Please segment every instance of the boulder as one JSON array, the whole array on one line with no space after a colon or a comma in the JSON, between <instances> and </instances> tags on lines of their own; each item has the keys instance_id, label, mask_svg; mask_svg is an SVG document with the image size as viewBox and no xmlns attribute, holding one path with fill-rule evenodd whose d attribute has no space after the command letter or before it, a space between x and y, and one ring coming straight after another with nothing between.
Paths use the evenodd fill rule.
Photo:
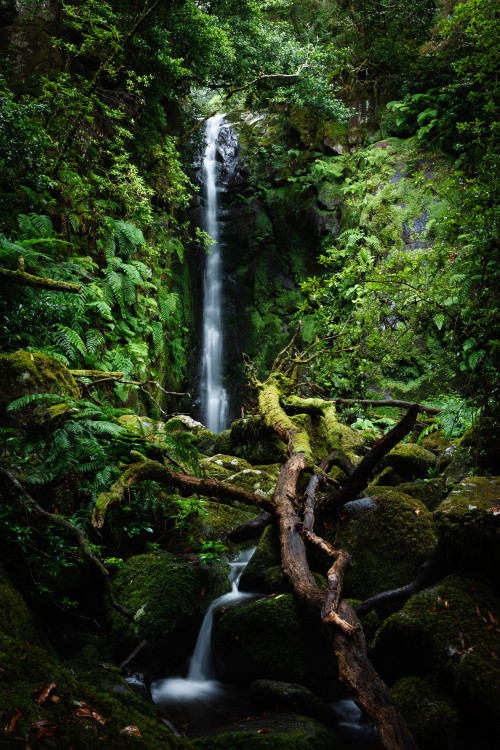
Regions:
<instances>
[{"instance_id":1,"label":"boulder","mask_svg":"<svg viewBox=\"0 0 500 750\"><path fill-rule=\"evenodd\" d=\"M387 488L384 492L373 497L356 500L346 504L343 510L344 518L330 540L352 555L351 567L345 575L343 592L345 596L363 600L378 593L405 585L413 580L421 565L430 555L436 543L436 538L431 514L424 505L404 493Z\"/></svg>"},{"instance_id":2,"label":"boulder","mask_svg":"<svg viewBox=\"0 0 500 750\"><path fill-rule=\"evenodd\" d=\"M328 647L325 630L316 617L310 618L301 612L292 594L277 594L279 595L237 605L217 615L214 624L214 643L222 678L233 682L247 684L257 679L265 679L296 682L310 687L336 676L336 665L332 649Z\"/></svg>"},{"instance_id":3,"label":"boulder","mask_svg":"<svg viewBox=\"0 0 500 750\"><path fill-rule=\"evenodd\" d=\"M443 750L443 748L458 748L462 746L460 742L461 726L457 710L451 701L436 689L432 683L420 677L414 676L410 676L399 679L391 690L392 695L406 720L409 728L421 750Z\"/></svg>"},{"instance_id":4,"label":"boulder","mask_svg":"<svg viewBox=\"0 0 500 750\"><path fill-rule=\"evenodd\" d=\"M265 425L262 417L249 417L234 421L231 426L231 453L248 461L252 464L261 464L284 463L288 458L285 445L272 430Z\"/></svg>"},{"instance_id":5,"label":"boulder","mask_svg":"<svg viewBox=\"0 0 500 750\"><path fill-rule=\"evenodd\" d=\"M325 724L332 725L336 723L336 716L332 709L310 690L302 685L274 680L267 680L261 679L253 682L250 687L250 701L253 709L267 711L271 710L292 711L300 715L315 718Z\"/></svg>"},{"instance_id":6,"label":"boulder","mask_svg":"<svg viewBox=\"0 0 500 750\"><path fill-rule=\"evenodd\" d=\"M400 475L403 480L411 480L428 477L429 470L436 468L437 463L437 459L434 454L419 445L407 443L400 443L388 453L384 460L383 464L391 467Z\"/></svg>"},{"instance_id":7,"label":"boulder","mask_svg":"<svg viewBox=\"0 0 500 750\"><path fill-rule=\"evenodd\" d=\"M133 621L129 621L115 610L110 610L111 626L117 649L124 656L142 639L146 639L153 647L162 647L169 639L169 632L177 625L181 630L190 619L198 623L200 617L208 607L212 600L226 592L229 588L226 566L221 564L213 565L200 565L197 560L165 553L135 555L128 560L118 572L114 582L116 594L122 606L135 613Z\"/></svg>"},{"instance_id":8,"label":"boulder","mask_svg":"<svg viewBox=\"0 0 500 750\"><path fill-rule=\"evenodd\" d=\"M472 568L496 581L500 581L500 477L468 477L460 482L440 504L435 511L434 516L439 536L444 540L448 549L461 565Z\"/></svg>"},{"instance_id":9,"label":"boulder","mask_svg":"<svg viewBox=\"0 0 500 750\"><path fill-rule=\"evenodd\" d=\"M249 592L272 593L289 589L282 573L279 543L276 529L274 524L265 528L259 540L256 550L242 574L239 585L240 590Z\"/></svg>"},{"instance_id":10,"label":"boulder","mask_svg":"<svg viewBox=\"0 0 500 750\"><path fill-rule=\"evenodd\" d=\"M291 713L280 713L266 712L265 715L242 720L228 727L221 728L218 734L198 738L193 741L195 747L201 750L326 750L340 750L345 747L333 730L329 729L314 719L308 718Z\"/></svg>"},{"instance_id":11,"label":"boulder","mask_svg":"<svg viewBox=\"0 0 500 750\"><path fill-rule=\"evenodd\" d=\"M402 609L384 621L373 642L370 657L383 678L391 683L405 676L432 677L444 692L450 695L463 720L483 729L498 741L500 737L500 731L496 717L496 709L500 700L500 634L498 627L500 616L500 602L490 589L477 581L455 576L447 579L411 598Z\"/></svg>"}]
</instances>

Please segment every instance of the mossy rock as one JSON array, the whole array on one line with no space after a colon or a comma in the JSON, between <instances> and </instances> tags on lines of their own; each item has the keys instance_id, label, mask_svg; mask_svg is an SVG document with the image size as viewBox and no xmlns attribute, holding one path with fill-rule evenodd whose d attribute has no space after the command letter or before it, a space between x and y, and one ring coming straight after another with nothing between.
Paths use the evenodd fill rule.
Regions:
<instances>
[{"instance_id":1,"label":"mossy rock","mask_svg":"<svg viewBox=\"0 0 500 750\"><path fill-rule=\"evenodd\" d=\"M225 454L229 454L231 449L231 432L228 428L220 433L217 437L215 445L216 451L218 453Z\"/></svg>"},{"instance_id":2,"label":"mossy rock","mask_svg":"<svg viewBox=\"0 0 500 750\"><path fill-rule=\"evenodd\" d=\"M332 650L327 644L326 635L321 624L302 614L292 594L280 594L272 597L234 606L216 617L214 625L214 642L223 678L240 683L249 683L257 679L268 679L295 682L309 686L336 675L336 666Z\"/></svg>"},{"instance_id":3,"label":"mossy rock","mask_svg":"<svg viewBox=\"0 0 500 750\"><path fill-rule=\"evenodd\" d=\"M171 750L182 747L189 750L189 742L176 739L156 718L156 709L130 690L116 668L105 669L97 664L98 652L95 646L87 645L75 658L71 668L59 663L51 649L45 648L21 595L10 583L3 572L0 587L0 663L1 667L0 694L3 726L12 727L12 731L2 732L3 747L24 747L27 743L36 747L37 722L46 721L42 745L49 750L72 748L76 750L95 750L104 747L114 750L127 750L137 743L137 737L120 734L126 726L136 726L141 736L141 743L152 750ZM52 683L56 683L49 693L59 701L46 700L37 704L37 697ZM78 706L90 706L95 715L79 716L75 713ZM85 673L75 677L73 670Z\"/></svg>"},{"instance_id":4,"label":"mossy rock","mask_svg":"<svg viewBox=\"0 0 500 750\"><path fill-rule=\"evenodd\" d=\"M479 468L485 473L500 474L500 418L497 416L487 416L483 415L464 434L459 443L459 448L469 450Z\"/></svg>"},{"instance_id":5,"label":"mossy rock","mask_svg":"<svg viewBox=\"0 0 500 750\"><path fill-rule=\"evenodd\" d=\"M248 461L252 464L265 464L284 463L288 458L285 445L270 428L266 427L261 417L250 417L233 422L231 428L231 453Z\"/></svg>"},{"instance_id":6,"label":"mossy rock","mask_svg":"<svg viewBox=\"0 0 500 750\"><path fill-rule=\"evenodd\" d=\"M335 714L330 707L309 689L300 684L261 679L253 682L250 687L250 701L253 709L266 711L271 710L291 711L300 715L315 718L328 726L335 723Z\"/></svg>"},{"instance_id":7,"label":"mossy rock","mask_svg":"<svg viewBox=\"0 0 500 750\"><path fill-rule=\"evenodd\" d=\"M401 443L391 450L384 459L384 464L393 468L401 476L403 480L412 480L427 477L430 470L434 469L437 464L437 460L436 456L419 445L406 443Z\"/></svg>"},{"instance_id":8,"label":"mossy rock","mask_svg":"<svg viewBox=\"0 0 500 750\"><path fill-rule=\"evenodd\" d=\"M367 489L367 494L369 495L373 492L377 492L376 488L379 486L386 487L391 486L393 487L401 484L402 480L399 474L390 466L386 466L373 480Z\"/></svg>"},{"instance_id":9,"label":"mossy rock","mask_svg":"<svg viewBox=\"0 0 500 750\"><path fill-rule=\"evenodd\" d=\"M276 576L276 572L281 582L281 561L280 548L275 525L273 524L265 528L258 542L256 550L242 574L239 585L241 591L268 593L273 593L279 589L273 588L277 583ZM269 579L266 577L269 571Z\"/></svg>"},{"instance_id":10,"label":"mossy rock","mask_svg":"<svg viewBox=\"0 0 500 750\"><path fill-rule=\"evenodd\" d=\"M201 565L197 562L165 553L137 555L129 559L118 572L114 581L116 594L122 606L136 614L132 623L115 610L110 610L111 625L115 640L120 648L131 647L139 640L145 639L153 646L160 646L165 640L169 632L181 617L200 615L204 612L212 600L229 589L226 565Z\"/></svg>"},{"instance_id":11,"label":"mossy rock","mask_svg":"<svg viewBox=\"0 0 500 750\"><path fill-rule=\"evenodd\" d=\"M450 446L451 440L445 436L444 431L438 430L427 435L423 438L419 440L419 445L425 449L433 453L437 456L441 456L446 449Z\"/></svg>"},{"instance_id":12,"label":"mossy rock","mask_svg":"<svg viewBox=\"0 0 500 750\"><path fill-rule=\"evenodd\" d=\"M202 454L206 456L211 456L218 453L217 441L218 435L207 429L204 429L192 434L192 445Z\"/></svg>"},{"instance_id":13,"label":"mossy rock","mask_svg":"<svg viewBox=\"0 0 500 750\"><path fill-rule=\"evenodd\" d=\"M418 480L411 482L401 483L397 488L397 490L409 495L422 504L430 511L434 510L440 503L447 492L443 478L439 477L431 480Z\"/></svg>"},{"instance_id":14,"label":"mossy rock","mask_svg":"<svg viewBox=\"0 0 500 750\"><path fill-rule=\"evenodd\" d=\"M340 750L344 747L333 730L329 729L314 719L293 714L273 713L266 712L263 717L254 717L245 721L241 721L218 734L198 738L192 741L195 747L201 750L326 750Z\"/></svg>"},{"instance_id":15,"label":"mossy rock","mask_svg":"<svg viewBox=\"0 0 500 750\"><path fill-rule=\"evenodd\" d=\"M209 473L212 471L217 472L219 466L232 474L233 474L243 470L252 468L250 463L241 458L230 455L228 455L217 453L201 461L202 465L209 476L216 475Z\"/></svg>"},{"instance_id":16,"label":"mossy rock","mask_svg":"<svg viewBox=\"0 0 500 750\"><path fill-rule=\"evenodd\" d=\"M37 352L18 351L13 354L0 354L0 423L4 424L21 423L28 419L28 408L6 412L6 408L9 403L27 394L49 393L78 398L80 394L80 390L69 370L58 360L53 357Z\"/></svg>"},{"instance_id":17,"label":"mossy rock","mask_svg":"<svg viewBox=\"0 0 500 750\"><path fill-rule=\"evenodd\" d=\"M337 421L335 422L331 421L328 426L328 445L330 449L343 451L352 460L353 455L358 456L363 454L366 449L366 443L361 433L342 423Z\"/></svg>"},{"instance_id":18,"label":"mossy rock","mask_svg":"<svg viewBox=\"0 0 500 750\"><path fill-rule=\"evenodd\" d=\"M432 516L426 508L409 496L395 490L385 492L370 499L357 500L345 505L343 510L348 517L341 522L335 542L352 555L351 567L344 578L344 596L365 599L383 591L399 587L413 580L421 565L431 553L436 543L436 539Z\"/></svg>"},{"instance_id":19,"label":"mossy rock","mask_svg":"<svg viewBox=\"0 0 500 750\"><path fill-rule=\"evenodd\" d=\"M244 469L227 477L227 482L248 491L266 498L271 498L274 494L276 484L276 480L274 475L263 470L265 467L258 469L253 467Z\"/></svg>"},{"instance_id":20,"label":"mossy rock","mask_svg":"<svg viewBox=\"0 0 500 750\"><path fill-rule=\"evenodd\" d=\"M496 624L500 618L500 602L490 589L479 582L455 576L421 592L410 599L400 611L392 615L383 623L374 640L370 657L383 677L390 682L409 675L426 677L432 674L452 697L461 717L481 726L499 739L500 731L495 717L500 698L500 662L497 656L500 651L500 636Z\"/></svg>"},{"instance_id":21,"label":"mossy rock","mask_svg":"<svg viewBox=\"0 0 500 750\"><path fill-rule=\"evenodd\" d=\"M117 421L129 434L134 435L146 436L151 435L157 431L156 425L154 421L148 418L133 414L127 414L118 417Z\"/></svg>"},{"instance_id":22,"label":"mossy rock","mask_svg":"<svg viewBox=\"0 0 500 750\"><path fill-rule=\"evenodd\" d=\"M474 568L496 581L500 581L500 477L468 477L459 484L436 509L434 517L439 535L445 542L448 549L460 564L469 568Z\"/></svg>"},{"instance_id":23,"label":"mossy rock","mask_svg":"<svg viewBox=\"0 0 500 750\"><path fill-rule=\"evenodd\" d=\"M165 428L166 432L186 431L195 434L206 431L207 428L201 423L195 420L188 415L183 414L179 414L169 420L165 424Z\"/></svg>"},{"instance_id":24,"label":"mossy rock","mask_svg":"<svg viewBox=\"0 0 500 750\"><path fill-rule=\"evenodd\" d=\"M453 748L462 746L460 742L461 726L457 710L451 701L438 692L430 682L420 677L414 676L409 676L401 679L392 687L391 692L394 699L404 716L409 728L421 750L441 750L445 748Z\"/></svg>"}]
</instances>

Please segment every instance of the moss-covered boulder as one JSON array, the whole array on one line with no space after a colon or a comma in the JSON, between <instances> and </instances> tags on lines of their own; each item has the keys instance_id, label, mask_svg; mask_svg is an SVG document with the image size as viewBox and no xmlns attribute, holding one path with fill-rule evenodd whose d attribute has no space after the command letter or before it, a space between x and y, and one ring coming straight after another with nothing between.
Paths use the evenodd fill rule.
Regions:
<instances>
[{"instance_id":1,"label":"moss-covered boulder","mask_svg":"<svg viewBox=\"0 0 500 750\"><path fill-rule=\"evenodd\" d=\"M140 740L141 744L151 750L171 750L182 747L189 750L190 742L178 740L156 719L156 709L131 691L114 668L106 669L87 654L78 656L68 668L59 662L50 648L42 647L44 642L21 595L10 583L2 570L0 588L0 702L2 721L1 746L7 748L42 746L48 750L71 748L75 750L95 750L104 747L114 750L128 750ZM124 731L127 727L136 727L134 736ZM83 673L75 676L74 671Z\"/></svg>"},{"instance_id":2,"label":"moss-covered boulder","mask_svg":"<svg viewBox=\"0 0 500 750\"><path fill-rule=\"evenodd\" d=\"M461 726L457 710L451 701L440 693L429 681L417 676L409 676L400 679L391 689L392 695L406 720L409 728L421 750L441 750L445 748L451 748L460 747L460 740Z\"/></svg>"},{"instance_id":3,"label":"moss-covered boulder","mask_svg":"<svg viewBox=\"0 0 500 750\"><path fill-rule=\"evenodd\" d=\"M391 492L396 490L412 497L420 506L432 511L438 506L448 491L444 480L441 476L434 479L417 480L410 482L400 482L395 485L387 484L382 484L387 474L383 472L392 472L392 468L388 467L380 474L380 485L375 481L370 484L365 493L370 496L378 493Z\"/></svg>"},{"instance_id":4,"label":"moss-covered boulder","mask_svg":"<svg viewBox=\"0 0 500 750\"><path fill-rule=\"evenodd\" d=\"M214 641L223 678L240 683L249 683L256 679L268 679L294 682L312 686L335 675L336 667L332 650L327 646L326 636L320 623L303 615L291 594L280 594L272 597L238 605L217 616L214 625Z\"/></svg>"},{"instance_id":5,"label":"moss-covered boulder","mask_svg":"<svg viewBox=\"0 0 500 750\"><path fill-rule=\"evenodd\" d=\"M266 712L264 716L254 717L238 722L220 733L196 739L192 741L195 747L201 750L326 750L340 750L344 747L333 730L329 729L314 719L292 714Z\"/></svg>"},{"instance_id":6,"label":"moss-covered boulder","mask_svg":"<svg viewBox=\"0 0 500 750\"><path fill-rule=\"evenodd\" d=\"M315 718L327 725L333 725L335 721L335 714L329 706L310 690L302 685L274 680L267 680L261 679L253 682L250 687L250 696L251 704L254 709L266 711L271 710L292 711L302 716L307 716Z\"/></svg>"},{"instance_id":7,"label":"moss-covered boulder","mask_svg":"<svg viewBox=\"0 0 500 750\"><path fill-rule=\"evenodd\" d=\"M352 562L344 581L344 595L350 597L364 599L386 590L396 588L412 581L420 566L433 550L436 540L432 516L423 505L404 493L388 490L371 498L353 501L344 505L344 518L335 534L335 540L341 548L345 549L352 555Z\"/></svg>"},{"instance_id":8,"label":"moss-covered boulder","mask_svg":"<svg viewBox=\"0 0 500 750\"><path fill-rule=\"evenodd\" d=\"M233 422L231 428L231 453L246 460L252 464L264 464L283 463L289 458L284 444L271 429L266 426L262 417L249 417Z\"/></svg>"},{"instance_id":9,"label":"moss-covered boulder","mask_svg":"<svg viewBox=\"0 0 500 750\"><path fill-rule=\"evenodd\" d=\"M27 394L49 393L78 399L80 391L70 371L58 360L42 353L34 352L19 351L12 354L0 354L0 423L10 424L14 421L23 422L26 418L26 409L5 412L7 405L13 401Z\"/></svg>"},{"instance_id":10,"label":"moss-covered boulder","mask_svg":"<svg viewBox=\"0 0 500 750\"><path fill-rule=\"evenodd\" d=\"M383 464L391 467L401 476L403 480L413 480L419 478L424 478L428 476L429 471L435 468L437 464L437 458L433 453L418 445L407 443L401 443L391 450L385 458Z\"/></svg>"},{"instance_id":11,"label":"moss-covered boulder","mask_svg":"<svg viewBox=\"0 0 500 750\"><path fill-rule=\"evenodd\" d=\"M281 586L276 589L276 577L282 580L281 560L279 543L276 529L274 524L265 528L258 542L256 550L242 574L239 585L240 590L249 592L272 593L283 590Z\"/></svg>"},{"instance_id":12,"label":"moss-covered boulder","mask_svg":"<svg viewBox=\"0 0 500 750\"><path fill-rule=\"evenodd\" d=\"M496 581L500 580L500 477L468 477L461 482L440 504L434 513L434 517L439 535L446 543L447 548L461 565L473 568Z\"/></svg>"},{"instance_id":13,"label":"moss-covered boulder","mask_svg":"<svg viewBox=\"0 0 500 750\"><path fill-rule=\"evenodd\" d=\"M114 583L117 596L124 607L135 613L132 623L114 609L110 611L111 624L114 638L121 653L137 644L138 640L145 639L154 647L165 643L170 630L181 620L202 614L213 599L229 589L226 565L201 565L196 561L180 556L156 553L135 556L129 559L117 574Z\"/></svg>"},{"instance_id":14,"label":"moss-covered boulder","mask_svg":"<svg viewBox=\"0 0 500 750\"><path fill-rule=\"evenodd\" d=\"M157 423L146 417L133 414L128 414L118 417L117 421L130 435L148 436L158 432ZM163 429L160 431L164 431L164 423L160 423Z\"/></svg>"},{"instance_id":15,"label":"moss-covered boulder","mask_svg":"<svg viewBox=\"0 0 500 750\"><path fill-rule=\"evenodd\" d=\"M490 589L479 582L457 577L452 577L412 597L399 612L392 615L383 623L372 644L371 659L384 678L390 682L409 675L424 677L431 675L452 697L461 717L482 727L499 740L500 732L495 717L500 698L500 634L497 626L500 615L500 602Z\"/></svg>"}]
</instances>

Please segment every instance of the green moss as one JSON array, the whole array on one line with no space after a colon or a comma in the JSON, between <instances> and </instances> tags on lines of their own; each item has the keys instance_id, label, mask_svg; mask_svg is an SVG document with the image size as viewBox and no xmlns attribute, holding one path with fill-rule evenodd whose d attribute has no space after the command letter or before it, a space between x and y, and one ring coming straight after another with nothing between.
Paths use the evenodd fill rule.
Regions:
<instances>
[{"instance_id":1,"label":"green moss","mask_svg":"<svg viewBox=\"0 0 500 750\"><path fill-rule=\"evenodd\" d=\"M36 645L46 645L22 596L12 584L4 568L0 564L0 632L5 635L15 638L22 638Z\"/></svg>"},{"instance_id":2,"label":"green moss","mask_svg":"<svg viewBox=\"0 0 500 750\"><path fill-rule=\"evenodd\" d=\"M34 393L48 393L79 398L80 391L73 377L67 368L58 360L42 353L19 351L12 354L0 354L0 419L5 420L6 416L5 410L8 404L24 395ZM16 413L10 412L9 418L14 418Z\"/></svg>"},{"instance_id":3,"label":"green moss","mask_svg":"<svg viewBox=\"0 0 500 750\"><path fill-rule=\"evenodd\" d=\"M218 657L222 661L225 677L243 683L262 678L296 682L307 685L335 674L335 664L333 654L322 634L321 624L316 622L317 629L314 633L314 623L304 618L291 594L277 594L279 595L233 607L222 614L215 622L215 641Z\"/></svg>"},{"instance_id":4,"label":"green moss","mask_svg":"<svg viewBox=\"0 0 500 750\"><path fill-rule=\"evenodd\" d=\"M442 750L442 748L459 746L461 727L457 711L451 702L437 691L429 682L419 677L411 676L400 679L392 688L392 696L406 719L408 726L421 750Z\"/></svg>"},{"instance_id":5,"label":"green moss","mask_svg":"<svg viewBox=\"0 0 500 750\"><path fill-rule=\"evenodd\" d=\"M261 496L269 498L273 496L276 483L275 476L266 472L261 469L253 468L247 468L227 477L227 482L241 488Z\"/></svg>"},{"instance_id":6,"label":"green moss","mask_svg":"<svg viewBox=\"0 0 500 750\"><path fill-rule=\"evenodd\" d=\"M500 477L469 477L461 482L436 509L434 517L439 534L455 558L464 566L473 566L488 576L492 576L496 580L500 580L500 515L494 511L500 507Z\"/></svg>"},{"instance_id":7,"label":"green moss","mask_svg":"<svg viewBox=\"0 0 500 750\"><path fill-rule=\"evenodd\" d=\"M426 477L430 471L436 467L437 460L434 454L418 445L400 443L388 453L384 460L384 464L392 467L405 480L409 480Z\"/></svg>"},{"instance_id":8,"label":"green moss","mask_svg":"<svg viewBox=\"0 0 500 750\"><path fill-rule=\"evenodd\" d=\"M412 597L398 613L392 615L383 623L374 640L371 657L384 678L392 681L406 675L434 675L452 696L461 715L482 726L488 731L498 734L498 726L493 717L500 698L500 663L497 657L500 647L500 635L493 623L500 618L500 602L487 587L477 582L457 577L452 577Z\"/></svg>"},{"instance_id":9,"label":"green moss","mask_svg":"<svg viewBox=\"0 0 500 750\"><path fill-rule=\"evenodd\" d=\"M358 515L351 512L350 504L344 506L349 515L340 525L336 541L340 547L347 550L352 556L352 562L344 581L344 592L346 596L364 599L386 590L396 588L412 581L420 566L433 550L436 540L431 514L411 497L396 491L389 491L374 497L375 507L367 509ZM352 505L353 509L357 508L356 503L362 501L356 501Z\"/></svg>"},{"instance_id":10,"label":"green moss","mask_svg":"<svg viewBox=\"0 0 500 750\"><path fill-rule=\"evenodd\" d=\"M339 750L342 746L336 734L315 720L306 718L292 714L281 714L275 715L267 713L265 717L258 719L253 718L252 722L245 723L241 722L238 731L229 731L213 736L205 737L194 740L195 747L205 750L324 750L328 748L332 750Z\"/></svg>"},{"instance_id":11,"label":"green moss","mask_svg":"<svg viewBox=\"0 0 500 750\"><path fill-rule=\"evenodd\" d=\"M232 423L231 430L231 453L248 461L252 464L257 464L261 465L279 462L280 464L286 461L288 457L285 445L270 428L266 426L262 417L249 417Z\"/></svg>"},{"instance_id":12,"label":"green moss","mask_svg":"<svg viewBox=\"0 0 500 750\"><path fill-rule=\"evenodd\" d=\"M115 639L121 644L132 647L139 640L144 638L154 645L161 643L180 615L196 615L204 611L212 600L223 593L228 587L227 574L224 566L202 566L190 561L167 554L136 555L128 560L117 574L114 582L117 596L124 607L136 613L133 623L129 623L124 617L114 610L110 611L111 624Z\"/></svg>"},{"instance_id":13,"label":"green moss","mask_svg":"<svg viewBox=\"0 0 500 750\"><path fill-rule=\"evenodd\" d=\"M266 711L272 710L291 711L302 716L309 716L330 725L334 723L335 715L331 708L310 690L302 685L274 680L257 680L250 686L250 694L251 704L254 709Z\"/></svg>"},{"instance_id":14,"label":"green moss","mask_svg":"<svg viewBox=\"0 0 500 750\"><path fill-rule=\"evenodd\" d=\"M274 524L265 528L258 542L256 550L242 574L240 581L240 590L253 592L272 593L282 590L281 586L282 582L281 558L278 537ZM280 588L274 587L280 584Z\"/></svg>"}]
</instances>

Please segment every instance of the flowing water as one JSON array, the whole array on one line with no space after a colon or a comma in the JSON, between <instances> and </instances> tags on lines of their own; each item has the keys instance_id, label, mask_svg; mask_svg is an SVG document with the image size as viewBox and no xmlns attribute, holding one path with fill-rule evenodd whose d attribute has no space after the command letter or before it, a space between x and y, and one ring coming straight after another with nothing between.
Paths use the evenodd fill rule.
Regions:
<instances>
[{"instance_id":1,"label":"flowing water","mask_svg":"<svg viewBox=\"0 0 500 750\"><path fill-rule=\"evenodd\" d=\"M230 563L230 575L231 591L213 601L205 615L191 659L187 676L157 680L151 684L151 693L154 702L173 723L181 726L186 721L189 725L190 731L194 731L198 723L202 724L213 720L220 714L230 711L232 704L237 703L241 697L240 692L235 687L226 685L217 680L212 650L212 631L214 611L220 607L233 605L240 601L257 596L255 594L240 592L238 586L243 571L256 548L252 548L239 554L235 560Z\"/></svg>"},{"instance_id":2,"label":"flowing water","mask_svg":"<svg viewBox=\"0 0 500 750\"><path fill-rule=\"evenodd\" d=\"M204 197L203 228L210 235L214 244L210 246L205 265L203 287L203 330L201 398L202 420L208 429L218 434L226 427L228 400L227 392L222 382L223 344L222 321L222 270L220 236L220 222L218 205L217 166L217 148L224 115L217 115L208 119L206 125L206 146L203 161L203 189Z\"/></svg>"}]
</instances>

